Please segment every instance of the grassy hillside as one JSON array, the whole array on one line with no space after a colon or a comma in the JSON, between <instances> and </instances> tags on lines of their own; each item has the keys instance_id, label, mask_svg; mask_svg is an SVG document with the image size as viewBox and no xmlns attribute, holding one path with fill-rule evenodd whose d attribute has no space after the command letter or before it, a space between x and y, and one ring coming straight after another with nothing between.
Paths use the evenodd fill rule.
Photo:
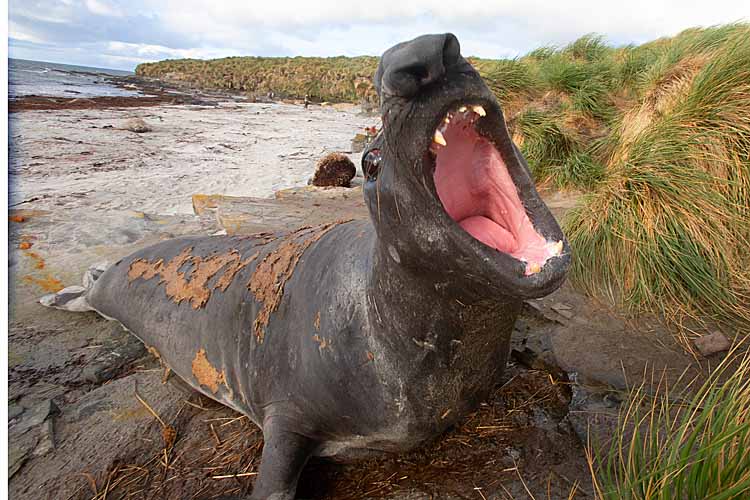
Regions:
<instances>
[{"instance_id":1,"label":"grassy hillside","mask_svg":"<svg viewBox=\"0 0 750 500\"><path fill-rule=\"evenodd\" d=\"M588 292L608 297L635 312L647 310L662 313L677 324L687 317L716 320L738 330L750 331L750 90L750 24L738 24L687 30L672 38L659 39L639 46L611 47L599 36L589 34L564 47L543 47L515 60L471 59L503 105L512 136L527 158L538 183L554 189L573 189L586 192L583 202L564 223L575 253L572 280ZM322 100L343 101L375 100L371 80L378 59L370 57L342 58L232 58L210 61L182 60L140 65L136 73L207 87L298 96L309 93Z\"/></svg>"},{"instance_id":2,"label":"grassy hillside","mask_svg":"<svg viewBox=\"0 0 750 500\"><path fill-rule=\"evenodd\" d=\"M272 90L277 96L302 98L306 94L325 101L338 101L357 102L363 99L374 101L376 97L371 78L377 66L378 58L365 56L351 58L342 56L329 58L285 57L274 58L258 57L233 57L211 60L182 59L140 64L136 69L136 75L157 78L176 83L204 88L230 90L264 95Z\"/></svg>"}]
</instances>

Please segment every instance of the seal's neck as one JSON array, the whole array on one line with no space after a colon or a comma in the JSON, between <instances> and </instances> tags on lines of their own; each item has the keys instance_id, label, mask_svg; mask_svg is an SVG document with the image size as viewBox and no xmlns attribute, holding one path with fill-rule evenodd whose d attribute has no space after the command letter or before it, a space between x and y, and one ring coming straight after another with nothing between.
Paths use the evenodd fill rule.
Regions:
<instances>
[{"instance_id":1,"label":"seal's neck","mask_svg":"<svg viewBox=\"0 0 750 500\"><path fill-rule=\"evenodd\" d=\"M388 337L383 340L390 344L402 344L440 351L444 349L450 350L451 343L457 341L472 341L471 337L484 337L490 332L507 329L509 334L508 322L512 325L521 307L521 300L500 296L487 288L478 287L470 283L468 277L457 276L451 273L443 274L404 267L398 262L387 244L379 244L376 240L373 250L373 263L368 288L368 305L374 335ZM484 319L477 323L479 315Z\"/></svg>"},{"instance_id":2,"label":"seal's neck","mask_svg":"<svg viewBox=\"0 0 750 500\"><path fill-rule=\"evenodd\" d=\"M507 361L513 325L521 308L521 301L470 294L433 273L404 268L392 258L387 249L375 247L367 291L368 324L372 341L371 346L385 385L391 387L396 401L411 401L412 418L424 425L433 425L441 431L457 418L476 406L494 386ZM443 417L435 419L435 411Z\"/></svg>"}]
</instances>

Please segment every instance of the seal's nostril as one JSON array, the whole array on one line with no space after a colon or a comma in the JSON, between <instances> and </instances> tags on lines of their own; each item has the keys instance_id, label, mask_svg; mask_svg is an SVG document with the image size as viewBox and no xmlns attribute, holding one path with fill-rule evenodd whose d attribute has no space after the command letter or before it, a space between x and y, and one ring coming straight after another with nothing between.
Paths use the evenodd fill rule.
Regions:
<instances>
[{"instance_id":1,"label":"seal's nostril","mask_svg":"<svg viewBox=\"0 0 750 500\"><path fill-rule=\"evenodd\" d=\"M420 87L428 84L435 79L432 78L430 70L426 66L419 64L403 69L403 73L408 74Z\"/></svg>"}]
</instances>

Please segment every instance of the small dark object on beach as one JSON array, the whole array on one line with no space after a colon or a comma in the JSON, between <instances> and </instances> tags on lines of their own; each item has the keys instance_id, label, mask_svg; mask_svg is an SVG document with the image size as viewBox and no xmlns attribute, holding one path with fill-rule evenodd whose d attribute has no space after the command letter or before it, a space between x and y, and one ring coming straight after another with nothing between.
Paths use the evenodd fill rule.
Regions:
<instances>
[{"instance_id":1,"label":"small dark object on beach","mask_svg":"<svg viewBox=\"0 0 750 500\"><path fill-rule=\"evenodd\" d=\"M349 187L351 181L356 173L356 168L351 160L345 154L333 152L327 155L319 161L312 179L312 184L321 187L327 186L344 187Z\"/></svg>"}]
</instances>

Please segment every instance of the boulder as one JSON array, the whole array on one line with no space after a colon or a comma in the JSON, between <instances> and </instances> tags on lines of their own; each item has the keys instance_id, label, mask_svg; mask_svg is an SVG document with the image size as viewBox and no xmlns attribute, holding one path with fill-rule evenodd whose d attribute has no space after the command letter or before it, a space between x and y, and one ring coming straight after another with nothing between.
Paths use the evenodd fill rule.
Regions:
<instances>
[{"instance_id":1,"label":"boulder","mask_svg":"<svg viewBox=\"0 0 750 500\"><path fill-rule=\"evenodd\" d=\"M322 187L326 186L343 187L349 187L351 181L356 174L356 168L352 161L343 153L330 153L321 159L318 163L312 179L312 185Z\"/></svg>"}]
</instances>

